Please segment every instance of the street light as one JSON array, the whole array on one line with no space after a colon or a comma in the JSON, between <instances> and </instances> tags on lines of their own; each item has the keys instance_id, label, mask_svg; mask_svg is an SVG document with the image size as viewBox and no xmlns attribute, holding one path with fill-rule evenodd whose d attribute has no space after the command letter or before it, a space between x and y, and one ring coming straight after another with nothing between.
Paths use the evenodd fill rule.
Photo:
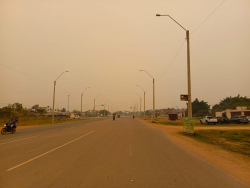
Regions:
<instances>
[{"instance_id":1,"label":"street light","mask_svg":"<svg viewBox=\"0 0 250 188\"><path fill-rule=\"evenodd\" d=\"M153 123L155 123L155 85L154 78L145 70L141 70L139 71L143 71L147 73L153 80L153 117L151 121Z\"/></svg>"},{"instance_id":2,"label":"street light","mask_svg":"<svg viewBox=\"0 0 250 188\"><path fill-rule=\"evenodd\" d=\"M104 118L105 116L105 109L106 103L110 100L107 100L104 105Z\"/></svg>"},{"instance_id":3,"label":"street light","mask_svg":"<svg viewBox=\"0 0 250 188\"><path fill-rule=\"evenodd\" d=\"M54 81L54 87L53 100L53 105L52 118L52 123L54 123L54 112L55 98L55 90L56 82L59 78L60 77L61 77L62 74L66 72L70 72L69 71L65 71L61 73L59 77Z\"/></svg>"},{"instance_id":4,"label":"street light","mask_svg":"<svg viewBox=\"0 0 250 188\"><path fill-rule=\"evenodd\" d=\"M137 94L139 96L140 100L140 118L141 116L141 98L139 94L138 93L134 93Z\"/></svg>"},{"instance_id":5,"label":"street light","mask_svg":"<svg viewBox=\"0 0 250 188\"><path fill-rule=\"evenodd\" d=\"M138 86L144 91L144 120L145 118L145 90L139 85L135 85Z\"/></svg>"},{"instance_id":6,"label":"street light","mask_svg":"<svg viewBox=\"0 0 250 188\"><path fill-rule=\"evenodd\" d=\"M93 119L94 117L95 105L95 99L100 95L102 94L98 94L94 99L94 103L93 114Z\"/></svg>"},{"instance_id":7,"label":"street light","mask_svg":"<svg viewBox=\"0 0 250 188\"><path fill-rule=\"evenodd\" d=\"M175 22L182 28L186 31L187 47L187 69L188 85L188 117L191 118L192 118L192 112L191 95L191 86L190 69L190 51L189 34L189 30L187 30L175 20L169 15L166 15L156 14L156 16L167 16L173 20Z\"/></svg>"},{"instance_id":8,"label":"street light","mask_svg":"<svg viewBox=\"0 0 250 188\"><path fill-rule=\"evenodd\" d=\"M82 116L82 97L84 92L89 88L91 87L87 87L81 94L81 118Z\"/></svg>"}]
</instances>

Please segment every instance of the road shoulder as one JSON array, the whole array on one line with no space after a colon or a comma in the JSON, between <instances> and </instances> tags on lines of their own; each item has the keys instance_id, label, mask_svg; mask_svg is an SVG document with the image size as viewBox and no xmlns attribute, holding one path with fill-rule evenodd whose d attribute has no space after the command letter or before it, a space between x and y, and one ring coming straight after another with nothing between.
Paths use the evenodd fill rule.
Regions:
<instances>
[{"instance_id":1,"label":"road shoulder","mask_svg":"<svg viewBox=\"0 0 250 188\"><path fill-rule=\"evenodd\" d=\"M147 121L140 119L141 121L150 125L165 132L168 136L168 138L172 140L172 142L178 145L186 150L191 153L199 157L216 166L222 170L235 177L249 186L250 186L250 158L241 154L231 152L225 150L218 146L205 143L196 140L183 135L179 134L182 130L182 126L161 125L161 124L148 123Z\"/></svg>"}]
</instances>

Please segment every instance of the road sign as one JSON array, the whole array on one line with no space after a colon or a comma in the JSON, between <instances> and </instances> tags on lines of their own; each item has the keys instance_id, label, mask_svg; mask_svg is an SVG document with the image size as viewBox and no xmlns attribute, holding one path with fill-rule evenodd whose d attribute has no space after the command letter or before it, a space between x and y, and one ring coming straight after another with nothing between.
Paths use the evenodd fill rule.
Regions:
<instances>
[{"instance_id":1,"label":"road sign","mask_svg":"<svg viewBox=\"0 0 250 188\"><path fill-rule=\"evenodd\" d=\"M184 117L183 126L183 132L187 133L194 134L194 127L195 125L194 118L192 118Z\"/></svg>"},{"instance_id":2,"label":"road sign","mask_svg":"<svg viewBox=\"0 0 250 188\"><path fill-rule=\"evenodd\" d=\"M180 100L183 101L188 101L188 95L180 95Z\"/></svg>"}]
</instances>

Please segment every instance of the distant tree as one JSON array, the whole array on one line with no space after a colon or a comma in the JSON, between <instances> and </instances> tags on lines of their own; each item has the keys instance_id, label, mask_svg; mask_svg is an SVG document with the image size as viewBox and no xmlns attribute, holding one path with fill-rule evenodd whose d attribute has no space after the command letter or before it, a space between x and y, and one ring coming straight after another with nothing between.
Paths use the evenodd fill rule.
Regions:
<instances>
[{"instance_id":1,"label":"distant tree","mask_svg":"<svg viewBox=\"0 0 250 188\"><path fill-rule=\"evenodd\" d=\"M208 103L202 100L203 101L200 101L196 98L192 103L192 110L193 116L203 116L208 114L210 109L210 105L206 104Z\"/></svg>"},{"instance_id":2,"label":"distant tree","mask_svg":"<svg viewBox=\"0 0 250 188\"><path fill-rule=\"evenodd\" d=\"M62 112L66 112L66 109L64 108L60 111Z\"/></svg>"},{"instance_id":3,"label":"distant tree","mask_svg":"<svg viewBox=\"0 0 250 188\"><path fill-rule=\"evenodd\" d=\"M246 107L250 108L250 98L245 97L238 95L234 97L227 97L222 100L217 104L216 104L212 107L212 111L214 115L215 113L216 112L228 109L234 109L238 106L248 106Z\"/></svg>"},{"instance_id":4,"label":"distant tree","mask_svg":"<svg viewBox=\"0 0 250 188\"><path fill-rule=\"evenodd\" d=\"M81 113L81 111L77 110L73 110L72 113Z\"/></svg>"},{"instance_id":5,"label":"distant tree","mask_svg":"<svg viewBox=\"0 0 250 188\"><path fill-rule=\"evenodd\" d=\"M101 110L100 109L99 114L102 114L104 117L104 113L105 111L105 116L109 115L110 113L110 112L106 110L104 111L105 110Z\"/></svg>"},{"instance_id":6,"label":"distant tree","mask_svg":"<svg viewBox=\"0 0 250 188\"><path fill-rule=\"evenodd\" d=\"M36 112L40 114L41 116L41 114L45 114L46 112L46 110L44 109L36 109Z\"/></svg>"}]
</instances>

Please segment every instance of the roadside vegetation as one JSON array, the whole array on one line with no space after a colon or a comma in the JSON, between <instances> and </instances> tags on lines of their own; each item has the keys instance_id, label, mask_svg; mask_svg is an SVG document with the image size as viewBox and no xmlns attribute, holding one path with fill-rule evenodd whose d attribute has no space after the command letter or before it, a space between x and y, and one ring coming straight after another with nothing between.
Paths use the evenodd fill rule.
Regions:
<instances>
[{"instance_id":1,"label":"roadside vegetation","mask_svg":"<svg viewBox=\"0 0 250 188\"><path fill-rule=\"evenodd\" d=\"M39 117L23 117L19 118L18 124L18 128L20 126L30 126L41 125L45 125L52 124L52 119L51 117L47 117L41 116ZM55 117L54 122L55 124L60 123L72 122L86 120L91 118L78 119L62 118L64 119L56 118ZM9 118L0 118L0 123L2 123L2 126L7 122L9 121Z\"/></svg>"},{"instance_id":2,"label":"roadside vegetation","mask_svg":"<svg viewBox=\"0 0 250 188\"><path fill-rule=\"evenodd\" d=\"M229 151L239 153L247 156L250 157L250 130L199 130L195 131L195 136L187 135L189 134L184 134L184 135L205 143L211 144L219 146L224 149ZM179 133L182 134L184 133Z\"/></svg>"},{"instance_id":3,"label":"roadside vegetation","mask_svg":"<svg viewBox=\"0 0 250 188\"><path fill-rule=\"evenodd\" d=\"M52 124L52 117L50 116L45 116L45 110L41 110L37 109L36 113L32 112L29 110L23 107L22 104L18 103L13 103L15 104L9 104L8 106L4 107L0 110L0 123L2 123L2 125L0 125L0 127L4 125L5 123L9 122L11 116L12 117L18 117L18 127L21 126L28 126L41 125L45 125ZM88 117L81 119L62 118L56 117L55 116L54 123L59 123L72 122L86 120L91 118L89 117Z\"/></svg>"},{"instance_id":4,"label":"roadside vegetation","mask_svg":"<svg viewBox=\"0 0 250 188\"><path fill-rule=\"evenodd\" d=\"M217 125L210 124L206 125L208 124L201 124L199 120L201 119L199 118L195 118L195 127L225 127L225 128L228 127L237 127L241 126L246 127L250 127L250 123L248 124L215 124ZM179 126L183 126L183 118L179 118L179 120L173 121L170 120L166 117L158 117L157 116L155 124L156 123L157 124L166 125ZM150 117L146 117L146 119L145 117L146 122L151 123L151 119ZM144 119L145 118L140 118L140 119Z\"/></svg>"}]
</instances>

